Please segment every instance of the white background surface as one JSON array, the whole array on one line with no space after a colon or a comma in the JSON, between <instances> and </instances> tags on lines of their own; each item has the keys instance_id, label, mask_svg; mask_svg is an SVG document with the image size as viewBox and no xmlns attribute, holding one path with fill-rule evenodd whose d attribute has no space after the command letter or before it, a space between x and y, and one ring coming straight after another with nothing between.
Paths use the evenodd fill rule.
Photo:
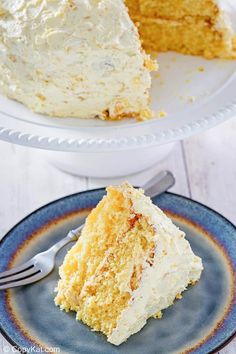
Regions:
<instances>
[{"instance_id":1,"label":"white background surface","mask_svg":"<svg viewBox=\"0 0 236 354\"><path fill-rule=\"evenodd\" d=\"M190 197L207 205L221 213L236 224L236 118L221 125L202 134L191 137L183 142L179 142L169 157L150 170L127 178L130 182L136 185L141 185L161 169L170 169L176 177L176 184L173 189L174 192ZM68 175L55 169L42 158L37 150L21 147L0 141L0 238L18 221L32 211L46 203L66 195L87 189L100 187L108 184L120 182L124 179L114 180L95 180ZM219 353L223 354L236 354L236 349L236 339ZM4 353L4 349L10 345L0 336L0 354Z\"/></svg>"}]
</instances>

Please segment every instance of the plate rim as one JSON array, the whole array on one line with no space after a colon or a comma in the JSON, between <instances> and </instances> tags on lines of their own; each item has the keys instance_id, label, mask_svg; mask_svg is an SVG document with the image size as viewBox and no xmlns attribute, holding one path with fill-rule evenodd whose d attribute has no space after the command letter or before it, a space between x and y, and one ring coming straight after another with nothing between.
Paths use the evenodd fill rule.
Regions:
<instances>
[{"instance_id":1,"label":"plate rim","mask_svg":"<svg viewBox=\"0 0 236 354\"><path fill-rule=\"evenodd\" d=\"M53 200L43 205L36 209L35 209L24 217L9 229L1 239L0 242L0 250L2 245L5 239L10 236L10 235L20 224L33 215L46 207L71 197L78 196L89 193L94 192L103 192L107 189L104 187L100 188L97 188L83 191L70 194ZM173 195L194 203L208 210L209 211L215 213L219 217L228 223L236 230L236 225L223 215L209 206L202 203L196 200L191 198L177 193L167 191L163 193L165 194ZM0 325L0 334L5 338L7 342L22 354L27 354L27 352L23 351L15 341L6 333L1 324ZM224 342L220 344L210 352L207 352L207 354L215 354L224 348L231 342L236 338L236 329ZM139 187L134 186L138 189Z\"/></svg>"}]
</instances>

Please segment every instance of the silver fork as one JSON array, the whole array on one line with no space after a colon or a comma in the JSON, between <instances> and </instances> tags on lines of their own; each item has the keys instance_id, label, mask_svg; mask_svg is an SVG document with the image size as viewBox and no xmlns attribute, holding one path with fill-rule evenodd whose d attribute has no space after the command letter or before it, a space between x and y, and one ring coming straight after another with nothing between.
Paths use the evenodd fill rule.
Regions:
<instances>
[{"instance_id":1,"label":"silver fork","mask_svg":"<svg viewBox=\"0 0 236 354\"><path fill-rule=\"evenodd\" d=\"M47 276L54 269L55 263L55 257L59 250L69 243L77 240L84 226L84 224L73 230L69 231L66 237L61 240L54 245L46 251L40 253L35 256L28 261L23 264L19 266L6 271L0 273L0 290L26 285L37 281ZM144 190L146 195L152 197L152 198L159 195L164 192L170 188L174 185L175 181L174 177L172 173L168 171L162 171L157 175L150 180L142 187Z\"/></svg>"}]
</instances>

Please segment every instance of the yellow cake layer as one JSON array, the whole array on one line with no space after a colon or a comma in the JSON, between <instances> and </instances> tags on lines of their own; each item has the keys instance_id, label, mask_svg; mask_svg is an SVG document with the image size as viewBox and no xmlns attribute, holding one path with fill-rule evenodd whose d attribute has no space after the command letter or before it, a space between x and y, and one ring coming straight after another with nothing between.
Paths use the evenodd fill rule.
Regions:
<instances>
[{"instance_id":1,"label":"yellow cake layer","mask_svg":"<svg viewBox=\"0 0 236 354\"><path fill-rule=\"evenodd\" d=\"M153 18L180 19L184 18L186 16L197 16L210 18L215 19L219 12L218 8L214 1L210 0L164 0L160 1L150 0L126 0L126 3L129 9L132 16L140 14L141 16Z\"/></svg>"},{"instance_id":2,"label":"yellow cake layer","mask_svg":"<svg viewBox=\"0 0 236 354\"><path fill-rule=\"evenodd\" d=\"M66 311L72 310L77 312L77 319L81 320L95 330L100 331L108 336L116 326L119 316L130 300L132 291L138 287L142 272L142 266L144 261L152 262L154 247L153 237L154 230L144 217L133 213L130 199L124 196L119 188L109 187L107 195L89 215L80 238L66 256L63 264L60 268L60 280L58 286L58 293L55 300L56 304Z\"/></svg>"},{"instance_id":3,"label":"yellow cake layer","mask_svg":"<svg viewBox=\"0 0 236 354\"><path fill-rule=\"evenodd\" d=\"M153 0L126 0L131 17L138 27L143 46L147 52L156 52L175 51L186 54L198 55L203 56L209 59L216 57L234 59L236 56L236 35L232 33L232 29L228 27L227 21L213 0L178 0L174 1L170 0L157 1Z\"/></svg>"},{"instance_id":4,"label":"yellow cake layer","mask_svg":"<svg viewBox=\"0 0 236 354\"><path fill-rule=\"evenodd\" d=\"M140 15L140 7L139 0L125 0L125 3L128 8L129 12L132 18L132 16Z\"/></svg>"},{"instance_id":5,"label":"yellow cake layer","mask_svg":"<svg viewBox=\"0 0 236 354\"><path fill-rule=\"evenodd\" d=\"M143 19L138 19L139 24L139 30L143 43L144 48L149 52L154 51L160 52L171 51L175 51L186 54L198 55L203 56L209 59L217 57L222 58L236 58L236 39L231 37L226 28L225 31L215 31L208 23L201 19L194 21L189 20L181 21L175 21L141 18Z\"/></svg>"}]
</instances>

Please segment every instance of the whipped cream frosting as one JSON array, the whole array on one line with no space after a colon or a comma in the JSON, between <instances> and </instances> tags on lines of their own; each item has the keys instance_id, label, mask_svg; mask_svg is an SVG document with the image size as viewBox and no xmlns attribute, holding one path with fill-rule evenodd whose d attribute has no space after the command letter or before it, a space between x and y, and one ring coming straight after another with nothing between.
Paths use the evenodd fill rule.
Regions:
<instances>
[{"instance_id":1,"label":"whipped cream frosting","mask_svg":"<svg viewBox=\"0 0 236 354\"><path fill-rule=\"evenodd\" d=\"M225 24L230 28L232 28L232 32L235 33L236 33L236 1L234 0L214 0L216 4L222 12L221 20L219 21L218 26L224 26L225 28Z\"/></svg>"},{"instance_id":2,"label":"whipped cream frosting","mask_svg":"<svg viewBox=\"0 0 236 354\"><path fill-rule=\"evenodd\" d=\"M117 325L107 340L113 344L119 345L131 335L139 331L145 325L148 318L154 316L159 312L172 304L177 295L186 289L189 283L199 280L203 268L201 259L194 255L189 243L185 238L185 234L175 226L172 222L157 206L153 205L150 198L145 197L140 191L132 192L127 196L132 200L133 208L135 213L144 215L153 226L156 231L155 241L156 243L153 265L151 266L144 260L142 277L138 288L132 293L132 297L127 308L123 310L118 320Z\"/></svg>"},{"instance_id":3,"label":"whipped cream frosting","mask_svg":"<svg viewBox=\"0 0 236 354\"><path fill-rule=\"evenodd\" d=\"M150 59L142 52L137 30L135 26L130 19L126 8L122 0L10 0L1 0L0 5L0 90L6 95L23 103L35 111L53 116L68 116L84 118L115 116L137 112L147 109L149 97L148 92L151 82L149 71L144 63Z\"/></svg>"}]
</instances>

